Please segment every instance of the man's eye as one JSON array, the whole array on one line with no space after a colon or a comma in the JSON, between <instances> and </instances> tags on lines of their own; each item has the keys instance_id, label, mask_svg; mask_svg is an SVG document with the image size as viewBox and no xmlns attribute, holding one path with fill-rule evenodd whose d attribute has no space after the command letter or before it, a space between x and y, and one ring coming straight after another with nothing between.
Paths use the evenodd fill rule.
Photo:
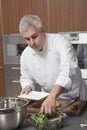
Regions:
<instances>
[{"instance_id":1,"label":"man's eye","mask_svg":"<svg viewBox=\"0 0 87 130\"><path fill-rule=\"evenodd\" d=\"M26 37L24 37L25 40L30 41L30 38Z\"/></svg>"},{"instance_id":2,"label":"man's eye","mask_svg":"<svg viewBox=\"0 0 87 130\"><path fill-rule=\"evenodd\" d=\"M36 35L32 36L32 39L36 39L38 36L39 35Z\"/></svg>"}]
</instances>

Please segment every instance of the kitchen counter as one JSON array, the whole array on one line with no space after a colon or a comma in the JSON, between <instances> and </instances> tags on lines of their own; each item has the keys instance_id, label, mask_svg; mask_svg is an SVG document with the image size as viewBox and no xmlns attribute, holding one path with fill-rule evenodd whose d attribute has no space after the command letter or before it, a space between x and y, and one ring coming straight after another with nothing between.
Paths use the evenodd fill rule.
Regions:
<instances>
[{"instance_id":1,"label":"kitchen counter","mask_svg":"<svg viewBox=\"0 0 87 130\"><path fill-rule=\"evenodd\" d=\"M81 127L80 124L83 118L85 113L87 113L87 105L86 107L80 116L69 116L64 120L63 125L63 127L59 130L87 130L87 127ZM36 130L34 127L30 126L28 122L27 117L26 118L22 125L18 128L16 129L19 130Z\"/></svg>"}]
</instances>

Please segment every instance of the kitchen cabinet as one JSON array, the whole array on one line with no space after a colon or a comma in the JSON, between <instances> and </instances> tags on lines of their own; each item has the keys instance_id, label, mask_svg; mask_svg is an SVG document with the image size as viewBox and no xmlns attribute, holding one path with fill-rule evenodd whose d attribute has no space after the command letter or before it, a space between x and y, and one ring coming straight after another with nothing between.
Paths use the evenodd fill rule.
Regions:
<instances>
[{"instance_id":1,"label":"kitchen cabinet","mask_svg":"<svg viewBox=\"0 0 87 130\"><path fill-rule=\"evenodd\" d=\"M49 4L48 11L49 20L48 22L49 28L49 32L65 32L69 31L67 32L72 31L70 32L75 31L86 31L87 29L87 18L86 20L87 15L86 17L87 11L87 0L48 0L48 6Z\"/></svg>"},{"instance_id":2,"label":"kitchen cabinet","mask_svg":"<svg viewBox=\"0 0 87 130\"><path fill-rule=\"evenodd\" d=\"M21 88L19 80L20 78L20 69L18 64L9 64L5 65L5 75L6 89L6 96L16 96L20 94ZM8 75L9 73L9 77Z\"/></svg>"},{"instance_id":3,"label":"kitchen cabinet","mask_svg":"<svg viewBox=\"0 0 87 130\"><path fill-rule=\"evenodd\" d=\"M47 0L1 0L2 12L3 29L3 31L4 34L19 33L18 26L19 26L19 22L22 16L23 18L23 15L28 14L34 14L32 13L39 15L37 16L41 17L42 20L46 29L47 30L48 30L47 21L48 21L47 6ZM10 5L12 6L9 6Z\"/></svg>"},{"instance_id":4,"label":"kitchen cabinet","mask_svg":"<svg viewBox=\"0 0 87 130\"><path fill-rule=\"evenodd\" d=\"M5 82L4 73L4 69L3 56L3 52L2 39L2 27L1 14L1 4L0 5L0 96L5 96ZM1 3L1 0L0 2Z\"/></svg>"},{"instance_id":5,"label":"kitchen cabinet","mask_svg":"<svg viewBox=\"0 0 87 130\"><path fill-rule=\"evenodd\" d=\"M15 33L19 33L18 27L19 23L20 20L23 15L28 14L34 14L38 15L41 19L45 27L45 31L48 32L58 32L75 31L86 31L87 29L87 20L86 16L87 12L87 0L1 0L2 14L3 29L3 33L6 34Z\"/></svg>"},{"instance_id":6,"label":"kitchen cabinet","mask_svg":"<svg viewBox=\"0 0 87 130\"><path fill-rule=\"evenodd\" d=\"M19 79L20 81L20 65L18 64L8 64L3 66L5 66L5 75L6 89L6 96L15 96L19 95L21 91L21 87L20 83ZM39 87L36 83L36 91L40 91L40 85ZM9 77L8 75L9 73Z\"/></svg>"},{"instance_id":7,"label":"kitchen cabinet","mask_svg":"<svg viewBox=\"0 0 87 130\"><path fill-rule=\"evenodd\" d=\"M4 70L3 57L2 47L2 43L1 36L0 37L0 96L5 96L5 81L4 74Z\"/></svg>"},{"instance_id":8,"label":"kitchen cabinet","mask_svg":"<svg viewBox=\"0 0 87 130\"><path fill-rule=\"evenodd\" d=\"M2 71L4 71L1 65L0 67L0 94L1 98L3 96L5 96L5 83L4 76L4 72Z\"/></svg>"},{"instance_id":9,"label":"kitchen cabinet","mask_svg":"<svg viewBox=\"0 0 87 130\"><path fill-rule=\"evenodd\" d=\"M3 59L3 55L2 42L1 31L0 33L0 96L5 96L5 85L4 72L4 68Z\"/></svg>"}]
</instances>

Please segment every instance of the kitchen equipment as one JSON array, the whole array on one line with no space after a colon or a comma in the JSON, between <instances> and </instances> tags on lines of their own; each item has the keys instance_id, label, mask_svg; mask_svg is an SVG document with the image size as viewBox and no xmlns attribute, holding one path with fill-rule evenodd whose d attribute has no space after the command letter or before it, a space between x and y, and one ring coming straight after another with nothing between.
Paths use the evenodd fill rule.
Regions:
<instances>
[{"instance_id":1,"label":"kitchen equipment","mask_svg":"<svg viewBox=\"0 0 87 130\"><path fill-rule=\"evenodd\" d=\"M60 107L60 111L61 110L69 106L75 102L80 98L78 97L77 97L74 99L68 100L70 101Z\"/></svg>"},{"instance_id":2,"label":"kitchen equipment","mask_svg":"<svg viewBox=\"0 0 87 130\"><path fill-rule=\"evenodd\" d=\"M81 122L80 126L83 127L87 127L87 113L86 111Z\"/></svg>"},{"instance_id":3,"label":"kitchen equipment","mask_svg":"<svg viewBox=\"0 0 87 130\"><path fill-rule=\"evenodd\" d=\"M21 125L21 124L24 120L26 115L26 106L28 105L29 101L26 99L22 99L14 97L0 97L0 129L5 130L5 129L7 130L11 130L15 128L16 128Z\"/></svg>"},{"instance_id":4,"label":"kitchen equipment","mask_svg":"<svg viewBox=\"0 0 87 130\"><path fill-rule=\"evenodd\" d=\"M5 65L10 64L20 64L20 56L23 51L27 45L26 46L25 41L23 37L19 34L13 34L7 35L9 34L4 34L2 35L3 45L3 50L4 56L3 54L4 58L4 63Z\"/></svg>"}]
</instances>

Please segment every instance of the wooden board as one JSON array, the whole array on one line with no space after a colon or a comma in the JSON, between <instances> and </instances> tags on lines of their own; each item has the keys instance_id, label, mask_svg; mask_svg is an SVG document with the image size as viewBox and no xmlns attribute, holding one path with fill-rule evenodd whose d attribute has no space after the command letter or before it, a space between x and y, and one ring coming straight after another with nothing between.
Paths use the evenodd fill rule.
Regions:
<instances>
[{"instance_id":1,"label":"wooden board","mask_svg":"<svg viewBox=\"0 0 87 130\"><path fill-rule=\"evenodd\" d=\"M43 101L44 100L39 100L41 101L33 101L33 103L31 103L31 104L27 106L26 111L28 112L32 112L30 113L35 112L40 112L40 108Z\"/></svg>"},{"instance_id":2,"label":"wooden board","mask_svg":"<svg viewBox=\"0 0 87 130\"><path fill-rule=\"evenodd\" d=\"M79 116L80 115L87 104L87 102L85 101L77 100L79 101L74 102L74 103L67 107L62 110L62 111L68 115L75 116ZM42 100L34 102L27 107L26 111L29 112L40 112L40 108L43 101L44 100ZM67 103L68 101L69 103L69 100L59 99L61 100L56 100L59 102L60 106L61 106ZM77 105L78 107L78 109L73 111L71 110L71 106L73 105Z\"/></svg>"},{"instance_id":3,"label":"wooden board","mask_svg":"<svg viewBox=\"0 0 87 130\"><path fill-rule=\"evenodd\" d=\"M68 115L75 116L79 116L81 114L87 103L86 101L83 101L79 100L75 102L69 106L63 109L62 111ZM65 100L59 100L60 104L63 105L67 103L69 101ZM71 110L71 106L72 106L75 105L77 106L77 109L75 110Z\"/></svg>"}]
</instances>

